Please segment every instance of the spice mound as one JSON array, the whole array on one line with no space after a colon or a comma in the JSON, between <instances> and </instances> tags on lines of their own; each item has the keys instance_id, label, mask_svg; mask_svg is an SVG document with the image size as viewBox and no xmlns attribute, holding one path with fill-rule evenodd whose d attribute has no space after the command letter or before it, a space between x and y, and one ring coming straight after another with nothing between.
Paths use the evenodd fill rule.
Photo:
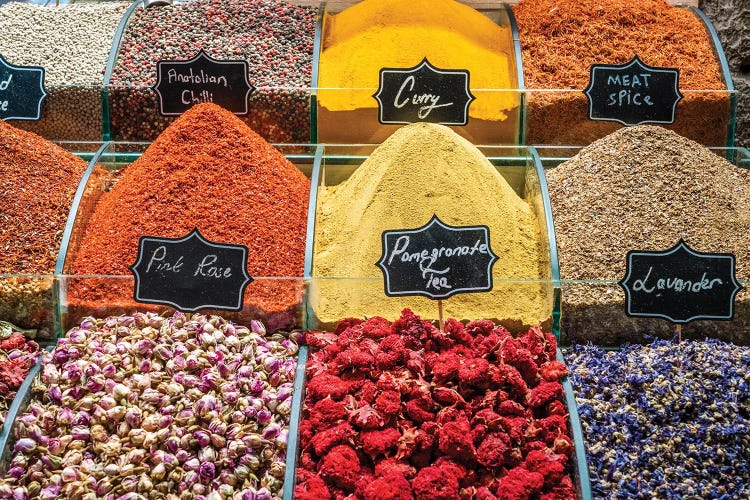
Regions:
<instances>
[{"instance_id":1,"label":"spice mound","mask_svg":"<svg viewBox=\"0 0 750 500\"><path fill-rule=\"evenodd\" d=\"M750 474L750 415L747 410L750 399L750 348L712 340L675 343L659 340L649 345L628 345L618 352L607 351L591 346L573 346L566 353L584 433L594 495L603 498L746 498Z\"/></svg>"},{"instance_id":2,"label":"spice mound","mask_svg":"<svg viewBox=\"0 0 750 500\"><path fill-rule=\"evenodd\" d=\"M302 277L310 181L290 161L232 114L213 104L200 104L192 108L164 131L139 159L126 168L112 188L101 195L84 230L81 243L72 261L73 274L131 275L127 267L136 262L140 237L145 235L172 238L183 237L196 228L209 240L223 243L247 245L248 249L248 273L254 277ZM273 326L288 327L296 324L301 296L301 281L264 279L260 278L249 285L246 291L244 312L267 321ZM71 284L70 296L72 304L97 310L97 304L104 303L104 311L109 307L134 308L132 281L122 283L80 279Z\"/></svg>"},{"instance_id":3,"label":"spice mound","mask_svg":"<svg viewBox=\"0 0 750 500\"><path fill-rule=\"evenodd\" d=\"M2 194L0 198L0 274L53 274L68 214L76 191L87 165L84 161L59 146L53 144L32 133L17 129L0 121L0 183ZM0 277L0 319L28 328L41 328L40 337L44 336L51 324L52 304L52 279L23 277Z\"/></svg>"},{"instance_id":4,"label":"spice mound","mask_svg":"<svg viewBox=\"0 0 750 500\"><path fill-rule=\"evenodd\" d=\"M255 88L249 98L249 112L242 119L265 139L278 143L310 143L310 93L316 12L317 7L296 5L282 0L191 0L170 5L136 9L131 16L123 35L110 83L112 137L122 141L153 140L174 118L160 115L156 94L148 88L156 84L158 60L189 60L201 50L214 59L246 61L248 68L248 80ZM192 95L193 102L203 97Z\"/></svg>"},{"instance_id":5,"label":"spice mound","mask_svg":"<svg viewBox=\"0 0 750 500\"><path fill-rule=\"evenodd\" d=\"M625 64L637 55L646 65L679 69L679 87L684 97L677 107L675 124L670 127L681 134L708 146L724 146L727 141L727 128L729 121L729 94L722 91L726 89L708 30L694 12L686 8L669 5L666 0L615 0L604 2L597 0L524 0L513 8L518 27L522 50L525 86L529 89L570 89L565 91L529 92L527 138L530 144L588 144L621 127L619 123L588 120L588 100L581 92L589 83L591 66L595 64Z\"/></svg>"},{"instance_id":6,"label":"spice mound","mask_svg":"<svg viewBox=\"0 0 750 500\"><path fill-rule=\"evenodd\" d=\"M682 239L692 248L702 252L735 254L737 279L741 281L750 279L750 170L737 167L700 145L663 128L654 126L638 126L620 130L592 144L570 160L547 172L547 177L554 216L561 276L565 280L619 280L625 277L627 251L632 250L666 250ZM672 327L667 321L625 317L624 291L613 283L563 284L563 329L567 338L615 345L624 341L640 341L649 333L672 337ZM717 337L740 343L750 343L750 291L744 289L736 296L734 321L696 321L683 326L683 335L694 338Z\"/></svg>"},{"instance_id":7,"label":"spice mound","mask_svg":"<svg viewBox=\"0 0 750 500\"><path fill-rule=\"evenodd\" d=\"M115 498L165 497L169 494L191 499L217 493L223 498L281 498L282 491L297 343L280 335L267 336L258 322L252 323L252 329L231 323L220 317L177 313L170 317L135 312L132 316L111 317L104 319L86 318L59 341L54 351L44 355L42 373L33 383L29 408L15 420L13 452L5 478L0 480L0 498Z\"/></svg>"},{"instance_id":8,"label":"spice mound","mask_svg":"<svg viewBox=\"0 0 750 500\"><path fill-rule=\"evenodd\" d=\"M35 341L27 340L23 332L6 322L0 321L0 430L2 430L8 410L18 390L28 374L29 370L37 361L39 354L39 346Z\"/></svg>"},{"instance_id":9,"label":"spice mound","mask_svg":"<svg viewBox=\"0 0 750 500\"><path fill-rule=\"evenodd\" d=\"M446 126L421 123L401 128L379 147L342 184L319 187L313 270L315 278L371 278L367 279L319 279L314 284L313 308L318 320L327 326L348 317L367 317L378 315L395 320L403 307L409 307L423 317L436 318L438 313L436 303L426 298L388 298L383 293L382 273L375 265L382 255L381 232L388 230L420 228L436 215L445 223L453 226L486 225L490 230L490 246L499 259L493 266L494 279L538 280L549 275L549 259L544 254L537 218L531 205L517 194L502 175L479 150ZM465 294L444 300L446 315L461 319L484 317L506 322L509 328L523 329L547 320L551 314L551 289L538 282L496 282L491 292Z\"/></svg>"},{"instance_id":10,"label":"spice mound","mask_svg":"<svg viewBox=\"0 0 750 500\"><path fill-rule=\"evenodd\" d=\"M418 66L425 58L435 67L445 70L469 70L469 84L476 99L469 107L469 126L457 128L475 143L515 143L518 124L515 115L520 102L516 92L485 91L481 89L516 89L517 85L510 24L501 25L474 9L453 0L364 0L337 14L327 14L324 20L318 94L321 115L319 125L320 136L329 142L341 142L342 138L349 137L348 143L375 143L384 140L374 127L384 128L378 122L378 101L373 97L381 80L380 71L385 68L408 69ZM396 129L391 125L384 130L389 134ZM356 110L357 114L335 113ZM503 141L497 134L506 134ZM355 123L359 129L351 130Z\"/></svg>"},{"instance_id":11,"label":"spice mound","mask_svg":"<svg viewBox=\"0 0 750 500\"><path fill-rule=\"evenodd\" d=\"M306 341L317 350L308 360L306 390L300 433L301 454L298 463L295 498L303 500L341 498L348 495L365 499L406 499L429 500L463 498L499 499L532 498L564 499L576 497L571 475L572 444L560 380L568 373L564 364L556 360L556 338L536 327L514 338L505 328L485 319L464 324L449 318L443 332L406 309L393 324L380 317L342 322L335 333L307 332Z\"/></svg>"}]
</instances>

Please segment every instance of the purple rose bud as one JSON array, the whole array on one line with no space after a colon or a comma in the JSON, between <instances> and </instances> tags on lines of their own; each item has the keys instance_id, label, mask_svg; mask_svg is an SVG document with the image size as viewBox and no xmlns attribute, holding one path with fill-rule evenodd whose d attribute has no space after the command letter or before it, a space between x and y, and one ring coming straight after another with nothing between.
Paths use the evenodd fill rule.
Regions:
<instances>
[{"instance_id":1,"label":"purple rose bud","mask_svg":"<svg viewBox=\"0 0 750 500\"><path fill-rule=\"evenodd\" d=\"M28 453L36 449L37 443L33 439L29 438L19 438L14 445L14 452ZM9 475L14 475L9 472ZM16 477L21 477L19 476L13 476ZM20 470L23 472L23 469Z\"/></svg>"},{"instance_id":2,"label":"purple rose bud","mask_svg":"<svg viewBox=\"0 0 750 500\"><path fill-rule=\"evenodd\" d=\"M271 412L264 408L264 409L259 410L257 413L256 418L259 424L264 425L270 422L272 418L272 416Z\"/></svg>"},{"instance_id":3,"label":"purple rose bud","mask_svg":"<svg viewBox=\"0 0 750 500\"><path fill-rule=\"evenodd\" d=\"M49 394L52 401L57 404L60 404L62 396L62 392L59 386L57 385L52 385L49 390Z\"/></svg>"},{"instance_id":4,"label":"purple rose bud","mask_svg":"<svg viewBox=\"0 0 750 500\"><path fill-rule=\"evenodd\" d=\"M200 465L199 472L200 477L206 480L211 480L215 477L216 473L214 463L207 462Z\"/></svg>"}]
</instances>

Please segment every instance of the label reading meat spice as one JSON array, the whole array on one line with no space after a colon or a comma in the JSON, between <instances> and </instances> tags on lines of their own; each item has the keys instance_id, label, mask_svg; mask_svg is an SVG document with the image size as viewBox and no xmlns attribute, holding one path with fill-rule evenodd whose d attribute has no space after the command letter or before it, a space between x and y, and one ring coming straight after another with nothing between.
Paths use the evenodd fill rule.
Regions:
<instances>
[{"instance_id":1,"label":"label reading meat spice","mask_svg":"<svg viewBox=\"0 0 750 500\"><path fill-rule=\"evenodd\" d=\"M238 115L246 115L248 111L248 99L254 88L248 81L248 63L244 60L218 60L211 57L202 50L191 59L179 61L169 60L157 62L157 82L153 89L158 97L160 114L168 116L173 115L180 115L196 104L210 102L218 105Z\"/></svg>"},{"instance_id":2,"label":"label reading meat spice","mask_svg":"<svg viewBox=\"0 0 750 500\"><path fill-rule=\"evenodd\" d=\"M410 69L388 68L380 69L379 91L373 96L379 103L379 123L384 124L408 124L418 122L427 122L446 125L466 125L468 121L468 112L470 104L475 98L469 90L469 70L444 70L433 67L426 58L418 65Z\"/></svg>"},{"instance_id":3,"label":"label reading meat spice","mask_svg":"<svg viewBox=\"0 0 750 500\"><path fill-rule=\"evenodd\" d=\"M384 274L385 295L390 296L418 295L436 299L444 299L459 293L491 291L493 287L492 274L492 267L498 258L491 250L489 230L488 226L467 226L457 227L446 225L435 214L426 225L414 230L389 230L382 233L382 255L380 261L376 264Z\"/></svg>"},{"instance_id":4,"label":"label reading meat spice","mask_svg":"<svg viewBox=\"0 0 750 500\"><path fill-rule=\"evenodd\" d=\"M7 120L39 120L43 101L48 95L44 86L45 74L44 68L33 66L16 66L9 63L0 55L0 119Z\"/></svg>"},{"instance_id":5,"label":"label reading meat spice","mask_svg":"<svg viewBox=\"0 0 750 500\"><path fill-rule=\"evenodd\" d=\"M137 302L169 305L185 312L193 312L203 308L237 311L242 309L245 288L254 280L247 274L247 264L248 248L242 245L220 244L205 239L195 228L186 237L175 239L145 236L140 239L138 259L130 268L135 278L134 298Z\"/></svg>"},{"instance_id":6,"label":"label reading meat spice","mask_svg":"<svg viewBox=\"0 0 750 500\"><path fill-rule=\"evenodd\" d=\"M635 317L657 317L666 319L674 323L686 323L699 319L732 320L734 313L734 299L741 287L736 280L735 269L735 257L731 254L714 254L698 252L690 248L684 241L680 240L677 245L665 251L631 251L627 253L626 270L626 277L619 283L626 293L626 314Z\"/></svg>"},{"instance_id":7,"label":"label reading meat spice","mask_svg":"<svg viewBox=\"0 0 750 500\"><path fill-rule=\"evenodd\" d=\"M647 66L636 56L629 62L622 65L613 65L599 64L591 66L589 86L584 90L589 102L589 119L594 120L615 121L625 125L634 125L646 123L674 124L677 104L683 97L679 91L679 70L671 68L662 68Z\"/></svg>"}]
</instances>

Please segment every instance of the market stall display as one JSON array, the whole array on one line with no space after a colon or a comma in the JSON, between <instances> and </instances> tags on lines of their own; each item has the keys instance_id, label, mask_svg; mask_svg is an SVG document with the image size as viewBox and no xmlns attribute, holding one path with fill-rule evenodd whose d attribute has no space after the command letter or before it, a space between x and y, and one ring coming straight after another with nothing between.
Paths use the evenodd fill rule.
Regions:
<instances>
[{"instance_id":1,"label":"market stall display","mask_svg":"<svg viewBox=\"0 0 750 500\"><path fill-rule=\"evenodd\" d=\"M109 94L110 112L110 137L114 140L135 141L154 140L175 117L160 115L156 93L151 88L157 81L157 62L161 60L188 60L201 51L218 60L242 60L247 62L249 83L255 87L249 98L249 112L242 120L267 140L278 143L310 143L310 91L312 75L312 59L317 9L309 6L296 6L283 0L189 0L168 5L136 8L130 16L121 39L113 42L111 74L105 83Z\"/></svg>"},{"instance_id":2,"label":"market stall display","mask_svg":"<svg viewBox=\"0 0 750 500\"><path fill-rule=\"evenodd\" d=\"M750 415L747 410L750 399L750 349L715 340L687 341L680 343L659 340L647 345L630 345L617 352L608 351L592 346L575 346L565 351L584 432L594 495L598 498L628 498L639 496L666 498L745 498L750 477Z\"/></svg>"},{"instance_id":3,"label":"market stall display","mask_svg":"<svg viewBox=\"0 0 750 500\"><path fill-rule=\"evenodd\" d=\"M483 317L499 321L512 330L519 331L550 321L553 305L549 241L544 219L544 202L538 188L539 179L530 157L515 148L480 150L446 126L419 123L403 127L370 153L362 163L361 157L339 166L324 151L320 176L313 184L317 185L314 236L312 244L310 308L319 327L331 326L348 317L364 318L378 315L394 320L403 307L409 307L422 317L436 319L438 311L435 301L421 297L386 297L383 292L382 273L375 264L383 254L382 233L387 230L420 228L436 214L444 223L456 226L485 225L489 228L490 246L499 259L493 266L494 287L491 292L465 294L444 300L445 315L462 320ZM509 159L494 166L485 155L510 155ZM327 148L335 158L348 148Z\"/></svg>"},{"instance_id":4,"label":"market stall display","mask_svg":"<svg viewBox=\"0 0 750 500\"><path fill-rule=\"evenodd\" d=\"M671 338L675 326L661 319L627 317L625 310L625 293L616 282L625 277L626 255L629 250L666 250L682 239L698 251L735 254L737 279L746 283L750 277L750 169L736 166L710 150L665 128L645 125L619 130L583 149L571 159L546 172L558 245L563 301L562 329L565 339L581 342L593 341L601 345L617 345L623 342L643 341L647 334ZM737 295L733 321L695 321L683 327L683 336L699 339L709 336L744 344L750 342L750 290L744 289ZM736 161L745 158L740 151L736 151Z\"/></svg>"},{"instance_id":5,"label":"market stall display","mask_svg":"<svg viewBox=\"0 0 750 500\"><path fill-rule=\"evenodd\" d=\"M141 495L191 497L218 491L223 497L232 497L236 492L244 498L279 498L282 492L287 439L289 431L290 396L296 365L297 343L284 335L268 336L260 323L254 323L251 328L233 324L218 316L176 314L166 317L151 313L137 313L102 319L86 318L57 342L54 352L44 354L42 373L34 382L28 407L15 421L13 455L4 479L0 479L0 496L18 498L96 497L101 498Z\"/></svg>"},{"instance_id":6,"label":"market stall display","mask_svg":"<svg viewBox=\"0 0 750 500\"><path fill-rule=\"evenodd\" d=\"M48 94L40 120L0 124L0 498L311 500L316 499L436 499L745 498L750 492L750 252L750 151L732 148L736 97L714 30L700 11L661 0L521 0L517 6L450 0L368 0L320 4L309 0L176 0L172 2L61 2L0 2L0 55L13 64L45 66ZM598 64L625 64L637 57L640 64L679 70L675 124L630 126L590 119L584 89ZM683 320L632 312L633 273L628 251L659 251L683 246L722 258L722 274L686 284L682 272L690 266L660 268L661 285L681 298L667 305L685 312L691 299L719 282L729 289L706 300L728 312ZM245 89L246 115L205 90L225 78L206 69L232 66L223 86ZM153 268L162 288L146 298L143 271ZM468 123L432 124L459 120L445 109L459 101ZM169 114L163 97L183 98L183 110ZM229 267L202 268L219 255L233 255ZM201 244L157 255L197 234ZM215 300L216 291L230 291L237 308ZM0 112L3 107L10 76L0 77ZM29 131L75 142L53 144ZM632 91L649 76L635 75Z\"/></svg>"},{"instance_id":7,"label":"market stall display","mask_svg":"<svg viewBox=\"0 0 750 500\"><path fill-rule=\"evenodd\" d=\"M133 300L133 281L130 268L137 260L140 237L148 235L169 238L183 237L196 228L211 241L246 245L248 249L247 270L250 276L258 278L246 288L244 308L240 314L246 319L263 319L272 330L299 325L307 211L310 181L299 169L234 115L212 104L205 103L194 107L175 121L137 160L122 170L111 184L99 191L91 213L80 213L75 221L81 236L77 248L69 248L65 269L69 277L66 283L68 312L73 322L88 314L123 313L138 307ZM113 278L80 277L103 275Z\"/></svg>"},{"instance_id":8,"label":"market stall display","mask_svg":"<svg viewBox=\"0 0 750 500\"><path fill-rule=\"evenodd\" d=\"M589 119L587 98L582 92L590 80L590 67L595 64L626 64L636 55L649 66L679 69L679 88L684 97L677 105L675 123L669 127L682 135L710 147L732 146L735 106L730 77L719 61L720 48L697 13L689 9L668 4L665 0L645 0L634 2L623 0L604 2L596 0L524 0L512 8L518 27L523 55L524 81L527 92L526 111L526 139L529 144L559 144L586 145L620 128L621 124L610 121L594 121ZM630 87L631 94L643 90L644 81Z\"/></svg>"},{"instance_id":9,"label":"market stall display","mask_svg":"<svg viewBox=\"0 0 750 500\"><path fill-rule=\"evenodd\" d=\"M0 214L0 241L2 249L0 253L0 319L21 328L34 330L28 333L41 339L49 339L54 333L54 313L55 301L53 276L65 226L79 183L87 167L87 163L63 147L54 144L30 132L17 129L5 122L0 122ZM71 149L86 150L90 145L70 144Z\"/></svg>"},{"instance_id":10,"label":"market stall display","mask_svg":"<svg viewBox=\"0 0 750 500\"><path fill-rule=\"evenodd\" d=\"M499 4L495 10L479 11L453 0L423 0L408 2L393 0L363 0L340 12L326 12L323 23L317 88L317 129L319 141L327 143L373 144L382 142L401 125L379 123L379 103L374 97L381 84L380 69L408 69L418 67L425 59L438 70L469 70L468 86L475 100L470 103L467 124L453 129L475 144L518 144L520 129L520 99L512 33L506 11ZM429 115L438 107L446 106L453 90L444 87L434 110L426 100L422 119L434 121ZM413 84L397 100L400 104L412 98Z\"/></svg>"},{"instance_id":11,"label":"market stall display","mask_svg":"<svg viewBox=\"0 0 750 500\"><path fill-rule=\"evenodd\" d=\"M448 319L443 332L406 309L393 324L381 317L343 321L335 333L307 332L306 342L319 350L311 354L307 366L295 498L303 500L338 498L351 494L357 498L372 499L527 498L539 495L549 499L575 498L571 457L573 449L560 380L568 373L564 364L556 360L556 338L536 327L514 338L505 328L485 319L466 324Z\"/></svg>"},{"instance_id":12,"label":"market stall display","mask_svg":"<svg viewBox=\"0 0 750 500\"><path fill-rule=\"evenodd\" d=\"M0 31L4 34L0 40L0 53L9 63L19 66L39 66L45 69L45 85L48 95L43 104L41 118L37 121L17 120L12 123L20 128L35 132L50 140L80 140L96 141L102 138L102 90L105 70L114 33L128 3L111 1L70 3L57 6L53 4L42 5L32 2L9 1L0 5Z\"/></svg>"}]
</instances>

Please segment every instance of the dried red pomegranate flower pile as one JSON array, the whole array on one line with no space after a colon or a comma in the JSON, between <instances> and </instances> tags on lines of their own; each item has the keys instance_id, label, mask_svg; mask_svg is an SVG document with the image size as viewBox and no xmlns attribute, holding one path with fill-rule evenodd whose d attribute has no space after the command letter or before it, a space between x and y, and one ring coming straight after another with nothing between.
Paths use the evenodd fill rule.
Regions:
<instances>
[{"instance_id":1,"label":"dried red pomegranate flower pile","mask_svg":"<svg viewBox=\"0 0 750 500\"><path fill-rule=\"evenodd\" d=\"M0 337L0 429L4 421L5 415L18 390L38 357L39 347L35 341L29 340L21 333L17 331L13 331L8 337Z\"/></svg>"},{"instance_id":2,"label":"dried red pomegranate flower pile","mask_svg":"<svg viewBox=\"0 0 750 500\"><path fill-rule=\"evenodd\" d=\"M483 500L537 498L547 500L575 497L571 473L572 441L569 434L561 380L568 372L564 364L555 360L556 338L536 327L514 338L505 328L485 319L466 324L448 319L443 332L406 309L395 323L376 316L365 321L346 319L334 333L308 332L307 343L316 350L308 361L306 394L300 431L301 452L297 472L295 499L309 500L354 498L435 500L463 498Z\"/></svg>"}]
</instances>

